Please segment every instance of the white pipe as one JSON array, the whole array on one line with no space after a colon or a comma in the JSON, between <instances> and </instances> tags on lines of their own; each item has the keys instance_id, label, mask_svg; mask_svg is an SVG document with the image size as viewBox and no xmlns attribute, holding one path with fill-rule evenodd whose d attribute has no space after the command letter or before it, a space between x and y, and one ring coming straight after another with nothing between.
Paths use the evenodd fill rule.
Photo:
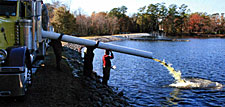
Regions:
<instances>
[{"instance_id":1,"label":"white pipe","mask_svg":"<svg viewBox=\"0 0 225 107\"><path fill-rule=\"evenodd\" d=\"M116 45L108 43L105 43L99 42L98 46L95 48L107 49L118 52L132 55L148 58L152 59L152 52L145 51L132 48L121 46ZM68 35L63 35L62 39L60 40L67 42L73 43L81 45L90 46L95 46L96 44L96 42L91 40L79 38L80 37L76 37ZM42 36L46 38L54 39L58 39L60 35L59 33L52 32L46 31L42 31Z\"/></svg>"}]
</instances>

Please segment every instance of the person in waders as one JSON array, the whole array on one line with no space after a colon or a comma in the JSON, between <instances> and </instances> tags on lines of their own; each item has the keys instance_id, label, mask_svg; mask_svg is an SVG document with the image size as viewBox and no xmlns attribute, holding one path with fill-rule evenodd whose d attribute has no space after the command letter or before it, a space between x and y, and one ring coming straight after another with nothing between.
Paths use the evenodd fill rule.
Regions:
<instances>
[{"instance_id":1,"label":"person in waders","mask_svg":"<svg viewBox=\"0 0 225 107\"><path fill-rule=\"evenodd\" d=\"M83 75L89 77L91 77L91 75L93 72L93 65L94 51L98 46L99 45L99 41L96 41L96 42L95 46L86 46L86 49L84 51L84 64Z\"/></svg>"},{"instance_id":2,"label":"person in waders","mask_svg":"<svg viewBox=\"0 0 225 107\"><path fill-rule=\"evenodd\" d=\"M114 56L111 50L105 50L105 55L103 57L103 79L102 84L107 85L107 83L109 79L110 76L111 62L110 60L114 58ZM111 56L108 54L111 53Z\"/></svg>"},{"instance_id":3,"label":"person in waders","mask_svg":"<svg viewBox=\"0 0 225 107\"><path fill-rule=\"evenodd\" d=\"M62 53L62 45L61 41L63 34L61 34L58 39L54 40L56 39L51 39L51 42L48 44L53 48L56 60L56 67L59 71L60 69L60 64L62 57L61 59ZM42 5L42 26L43 30L47 31L48 29L49 16L48 15L48 10L46 6L43 2L44 1L41 1Z\"/></svg>"},{"instance_id":4,"label":"person in waders","mask_svg":"<svg viewBox=\"0 0 225 107\"><path fill-rule=\"evenodd\" d=\"M55 40L56 39L51 39L51 43L50 41L49 45L52 46L55 56L56 60L56 68L59 70L61 70L60 64L62 57L62 46L61 39L63 35L62 33L59 38Z\"/></svg>"},{"instance_id":5,"label":"person in waders","mask_svg":"<svg viewBox=\"0 0 225 107\"><path fill-rule=\"evenodd\" d=\"M87 46L85 51L84 52L84 64L83 75L89 77L91 77L91 74L93 70L93 63L94 53L93 52L96 47L91 46Z\"/></svg>"}]
</instances>

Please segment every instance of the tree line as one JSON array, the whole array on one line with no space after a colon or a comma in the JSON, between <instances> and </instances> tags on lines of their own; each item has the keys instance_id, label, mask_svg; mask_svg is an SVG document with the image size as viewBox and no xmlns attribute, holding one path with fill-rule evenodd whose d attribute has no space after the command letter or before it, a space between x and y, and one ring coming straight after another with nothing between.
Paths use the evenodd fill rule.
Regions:
<instances>
[{"instance_id":1,"label":"tree line","mask_svg":"<svg viewBox=\"0 0 225 107\"><path fill-rule=\"evenodd\" d=\"M93 35L103 35L123 33L139 33L143 32L147 33L156 32L163 32L170 35L189 34L221 34L225 34L225 24L224 13L219 14L219 13L214 14L200 13L190 13L190 10L187 5L183 4L179 6L172 4L167 7L166 8L165 3L150 4L139 8L137 13L135 13L131 16L126 15L128 7L123 6L111 9L109 12L93 12L91 16L83 14L81 8L71 13L68 7L64 5L57 1L50 4L46 4L48 8L49 12L50 22L56 32L74 35L80 35L84 36Z\"/></svg>"}]
</instances>

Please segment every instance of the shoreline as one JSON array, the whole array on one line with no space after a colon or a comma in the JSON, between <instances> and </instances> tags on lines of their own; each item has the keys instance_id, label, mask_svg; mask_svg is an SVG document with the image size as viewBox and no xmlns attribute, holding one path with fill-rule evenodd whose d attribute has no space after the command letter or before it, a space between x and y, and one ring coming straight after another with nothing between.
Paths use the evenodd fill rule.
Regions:
<instances>
[{"instance_id":1,"label":"shoreline","mask_svg":"<svg viewBox=\"0 0 225 107\"><path fill-rule=\"evenodd\" d=\"M168 34L167 38L168 37L172 37L185 38L225 38L225 34L205 34L197 33L193 33L187 34L189 33L185 33L181 34L174 34L176 35L172 34Z\"/></svg>"},{"instance_id":2,"label":"shoreline","mask_svg":"<svg viewBox=\"0 0 225 107\"><path fill-rule=\"evenodd\" d=\"M91 103L95 104L90 106L94 106L132 106L127 102L128 98L124 96L123 97L123 92L115 92L113 88L114 87L102 85L101 78L103 77L98 76L93 70L91 78L83 76L83 60L81 57L79 52L78 51L77 47L81 47L79 45L75 44L67 43L69 44L64 44L64 54L63 59L66 60L72 71L74 78L80 78L83 83L81 84L85 84L85 85L89 91L88 93L89 95L90 100L88 99L90 103ZM89 106L87 105L83 104L85 105L83 106Z\"/></svg>"},{"instance_id":3,"label":"shoreline","mask_svg":"<svg viewBox=\"0 0 225 107\"><path fill-rule=\"evenodd\" d=\"M148 37L152 37L153 34L147 33L132 33L128 34L117 34L113 35L97 36L87 36L79 37L79 38L92 40L96 41L107 42L117 41L128 40L135 40L137 38ZM190 35L192 34L186 34L182 35L182 36L178 34L179 35L173 36L169 35L164 37L167 37L164 39L172 39L170 40L169 41L184 41L182 40L178 40L180 39L184 39L195 38L200 39L217 38L225 38L225 34L202 34L202 36L199 35L201 34L196 34ZM85 47L81 45L73 46L73 43L62 42L64 46L65 45L66 45L71 48L79 51L79 48L83 47ZM149 41L167 41L169 40L160 39L158 39L153 40L155 39ZM190 40L184 40L185 42ZM138 38L137 40L139 40ZM144 41L146 41L145 39Z\"/></svg>"},{"instance_id":4,"label":"shoreline","mask_svg":"<svg viewBox=\"0 0 225 107\"><path fill-rule=\"evenodd\" d=\"M129 106L127 107L132 106L127 102L128 98L124 96L122 91L120 92L110 86L103 86L101 80L103 78L96 74L93 70L91 78L83 76L83 60L81 57L81 53L80 49L85 46L83 46L76 44L71 43L63 42L63 47L64 53L62 58L66 61L72 70L72 75L73 73L74 78L80 78L80 80L89 88L87 89L91 91L88 93L93 95L88 97L91 99L94 99L94 102L91 100L88 101L91 102L95 105L94 106ZM126 35L118 35L108 36L88 37L88 39L96 41L107 42L115 41L126 40L129 38L136 37L140 37L144 35L142 34L133 34L129 35L125 34ZM84 106L89 106L85 104L84 104Z\"/></svg>"},{"instance_id":5,"label":"shoreline","mask_svg":"<svg viewBox=\"0 0 225 107\"><path fill-rule=\"evenodd\" d=\"M105 38L106 39L106 42L115 41L119 39L117 38L124 39L134 38L149 36L156 35L158 34L152 33L132 33L128 34L117 34L113 35L97 36L83 36L79 38L94 40L99 40L97 39L101 38L103 39L103 43ZM200 38L198 39L204 38L202 39L207 38L225 38L225 34L208 34L194 33L190 34L185 33L181 34L166 34L168 35L164 37L173 38ZM111 38L113 39L111 40L107 40L107 39ZM161 36L160 34L159 36Z\"/></svg>"},{"instance_id":6,"label":"shoreline","mask_svg":"<svg viewBox=\"0 0 225 107\"><path fill-rule=\"evenodd\" d=\"M130 38L133 38L147 36L152 36L148 33L132 33L130 34L119 34L111 35L99 36L95 36L81 37L79 38L94 40L95 41L108 42L115 41L126 40Z\"/></svg>"},{"instance_id":7,"label":"shoreline","mask_svg":"<svg viewBox=\"0 0 225 107\"><path fill-rule=\"evenodd\" d=\"M103 86L100 80L100 77L93 73L92 78L86 77L82 75L83 65L82 59L79 53L75 50L64 46L63 49L61 64L61 70L56 69L56 62L54 54L52 47L49 47L45 58L43 62L37 70L33 75L32 82L32 86L28 90L25 97L21 98L22 97L0 97L0 106L9 107L93 107L91 106L98 107L120 107L126 106L130 107L131 105L128 103L127 98L120 93L113 91L112 87Z\"/></svg>"},{"instance_id":8,"label":"shoreline","mask_svg":"<svg viewBox=\"0 0 225 107\"><path fill-rule=\"evenodd\" d=\"M93 97L95 98L93 99L101 99L103 100L98 100L96 106L102 106L106 104L108 105L115 106L130 106L130 105L127 100L129 99L124 96L122 95L123 96L119 95L123 92L120 93L120 92L113 91L113 87L106 87L101 84L101 77L97 75L97 74L93 72L92 74L92 78L86 78L82 76L82 70L80 69L75 69L78 67L73 67L79 65L78 68L80 67L81 69L83 66L82 58L81 60L76 60L76 57L71 53L82 54L80 53L79 52L79 48L83 47L82 46L77 44L69 43L64 42L63 44L64 48L68 48L64 51L68 52L66 54L67 61L70 66L73 70L73 74L75 78L81 78L89 88L93 91L93 90L97 90L96 93L101 93L103 89L104 90L109 90L105 92L110 94L104 94L103 93L103 97L99 95L102 95L102 94L97 94L98 98ZM144 35L140 34L134 34L130 35L125 34L121 35L103 36L86 37L82 37L80 38L88 39L96 41L107 42L125 40L127 40L131 38L141 37ZM112 100L111 103L107 103L103 102L103 103L101 102L106 100ZM118 99L116 100L114 101L114 99ZM114 102L117 101L116 104ZM111 97L108 97L109 95ZM106 95L107 97L105 97ZM118 100L119 99L121 100ZM121 102L118 102L119 101Z\"/></svg>"},{"instance_id":9,"label":"shoreline","mask_svg":"<svg viewBox=\"0 0 225 107\"><path fill-rule=\"evenodd\" d=\"M98 97L100 98L96 98L96 94L94 98L94 99L98 99L98 104L94 106L132 106L127 102L128 98L125 96L123 96L123 91L118 91L112 87L110 86L106 86L102 85L101 81L102 77L100 77L97 73L93 71L92 74L92 78L84 77L82 72L83 68L83 60L81 57L81 51L80 49L85 46L71 43L63 42L63 45L65 53L63 57L67 62L70 67L73 71L73 74L75 78L81 78L89 87L92 91L97 90L96 92L102 94L98 94ZM146 33L143 34L128 34L108 36L87 37L82 38L84 39L88 39L96 41L107 42L116 41L127 40L130 38L141 37L144 35L150 36ZM102 102L102 101L106 101L107 102ZM104 98L101 100L99 99ZM76 69L79 68L81 69Z\"/></svg>"}]
</instances>

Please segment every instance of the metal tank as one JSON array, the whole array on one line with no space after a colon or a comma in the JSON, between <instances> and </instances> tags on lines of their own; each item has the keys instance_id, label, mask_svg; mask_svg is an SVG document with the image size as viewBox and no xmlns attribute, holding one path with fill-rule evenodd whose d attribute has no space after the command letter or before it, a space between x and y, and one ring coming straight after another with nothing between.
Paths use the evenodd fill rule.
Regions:
<instances>
[{"instance_id":1,"label":"metal tank","mask_svg":"<svg viewBox=\"0 0 225 107\"><path fill-rule=\"evenodd\" d=\"M42 12L42 7L41 0L36 0L35 5L36 3L35 8L36 8L35 11L35 15L36 19L37 23L36 21L37 25L36 23L37 31L37 40L39 43L43 41L41 34L42 28L42 24L41 20L42 22L41 18Z\"/></svg>"},{"instance_id":2,"label":"metal tank","mask_svg":"<svg viewBox=\"0 0 225 107\"><path fill-rule=\"evenodd\" d=\"M21 36L20 37L20 42L22 46L28 46L26 47L30 50L33 49L32 45L33 45L32 41L33 43L32 30L32 20L22 19L23 20L19 20L19 25L20 29L19 27L20 30L19 31Z\"/></svg>"}]
</instances>

